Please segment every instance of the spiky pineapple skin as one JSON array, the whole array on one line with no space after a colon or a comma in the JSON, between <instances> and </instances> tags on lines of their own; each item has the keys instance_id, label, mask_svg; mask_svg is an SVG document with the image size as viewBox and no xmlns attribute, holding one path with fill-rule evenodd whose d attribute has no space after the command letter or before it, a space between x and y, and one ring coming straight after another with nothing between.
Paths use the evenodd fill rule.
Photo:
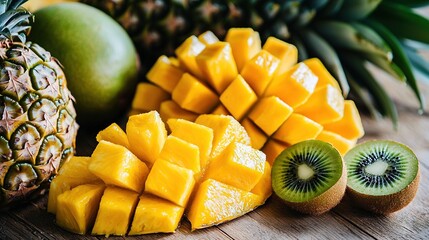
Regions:
<instances>
[{"instance_id":1,"label":"spiky pineapple skin","mask_svg":"<svg viewBox=\"0 0 429 240\"><path fill-rule=\"evenodd\" d=\"M46 51L38 45L30 42L24 43L1 40L0 45L0 113L1 117L0 124L0 209L5 209L30 197L39 193L52 176L56 174L62 163L74 154L76 137L79 126L75 121L76 115L73 98L67 87L67 81L59 63Z\"/></svg>"}]
</instances>

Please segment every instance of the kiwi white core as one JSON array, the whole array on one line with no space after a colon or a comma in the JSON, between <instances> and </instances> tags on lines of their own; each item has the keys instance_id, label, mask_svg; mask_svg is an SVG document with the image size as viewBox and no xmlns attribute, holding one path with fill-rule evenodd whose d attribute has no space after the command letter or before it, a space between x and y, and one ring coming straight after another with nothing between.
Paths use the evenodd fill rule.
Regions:
<instances>
[{"instance_id":1,"label":"kiwi white core","mask_svg":"<svg viewBox=\"0 0 429 240\"><path fill-rule=\"evenodd\" d=\"M315 173L313 169L306 164L302 164L298 166L298 170L297 173L299 178L303 180L307 180L314 176Z\"/></svg>"},{"instance_id":2,"label":"kiwi white core","mask_svg":"<svg viewBox=\"0 0 429 240\"><path fill-rule=\"evenodd\" d=\"M389 166L389 164L388 163L384 161L379 160L365 167L365 171L367 174L380 176L384 175Z\"/></svg>"}]
</instances>

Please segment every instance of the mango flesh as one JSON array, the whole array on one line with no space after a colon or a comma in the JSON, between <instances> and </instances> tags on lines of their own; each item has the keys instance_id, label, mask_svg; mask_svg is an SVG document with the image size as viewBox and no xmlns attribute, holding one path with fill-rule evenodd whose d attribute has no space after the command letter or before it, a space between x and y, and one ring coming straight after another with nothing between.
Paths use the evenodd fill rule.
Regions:
<instances>
[{"instance_id":1,"label":"mango flesh","mask_svg":"<svg viewBox=\"0 0 429 240\"><path fill-rule=\"evenodd\" d=\"M126 134L122 129L117 123L112 123L107 127L99 132L96 136L97 143L103 140L106 141L121 145L127 148L129 148L129 144L128 139Z\"/></svg>"},{"instance_id":2,"label":"mango flesh","mask_svg":"<svg viewBox=\"0 0 429 240\"><path fill-rule=\"evenodd\" d=\"M135 47L125 30L108 15L97 9L81 3L70 2L52 5L34 12L37 19L33 24L29 39L41 45L60 61L64 68L64 72L67 78L68 87L76 100L75 106L77 113L77 122L84 127L95 127L112 122L124 113L131 101L137 82L139 67L138 58Z\"/></svg>"}]
</instances>

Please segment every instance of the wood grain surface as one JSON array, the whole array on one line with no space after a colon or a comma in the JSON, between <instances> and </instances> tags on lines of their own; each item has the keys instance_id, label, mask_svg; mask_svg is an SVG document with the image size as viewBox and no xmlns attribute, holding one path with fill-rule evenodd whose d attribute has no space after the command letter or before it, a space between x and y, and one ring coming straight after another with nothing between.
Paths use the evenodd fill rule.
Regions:
<instances>
[{"instance_id":1,"label":"wood grain surface","mask_svg":"<svg viewBox=\"0 0 429 240\"><path fill-rule=\"evenodd\" d=\"M266 204L246 215L230 222L206 229L190 232L190 223L185 220L175 234L156 234L126 238L133 239L429 239L429 109L426 105L426 113L422 115L417 114L417 101L410 91L403 85L397 83L381 74L380 76L381 82L394 98L399 110L399 128L394 131L389 120L377 120L362 116L366 133L365 137L361 141L372 139L390 139L399 141L409 146L414 150L420 161L421 175L420 186L416 197L412 203L403 210L387 216L374 215L356 207L346 196L340 204L331 211L320 216L305 216L287 208L275 197L271 197ZM55 225L54 216L46 212L47 197L45 196L34 201L30 204L5 212L0 213L0 239L102 239L105 237L84 236L76 235L65 231ZM89 155L95 146L95 134L80 130L78 140L78 155ZM429 87L427 83L420 82L427 103L429 103ZM112 239L122 239L122 237L112 237Z\"/></svg>"}]
</instances>

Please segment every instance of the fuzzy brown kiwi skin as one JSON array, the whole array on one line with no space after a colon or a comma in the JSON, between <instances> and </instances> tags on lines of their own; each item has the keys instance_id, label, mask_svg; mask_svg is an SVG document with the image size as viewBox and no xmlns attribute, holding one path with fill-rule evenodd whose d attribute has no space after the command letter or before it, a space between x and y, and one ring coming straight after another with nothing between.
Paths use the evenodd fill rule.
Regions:
<instances>
[{"instance_id":1,"label":"fuzzy brown kiwi skin","mask_svg":"<svg viewBox=\"0 0 429 240\"><path fill-rule=\"evenodd\" d=\"M386 215L400 210L407 206L415 197L418 189L420 178L420 169L419 169L415 178L408 186L399 192L389 195L380 196L376 196L366 195L358 192L347 186L347 193L354 202L360 207L366 210L377 214Z\"/></svg>"},{"instance_id":2,"label":"fuzzy brown kiwi skin","mask_svg":"<svg viewBox=\"0 0 429 240\"><path fill-rule=\"evenodd\" d=\"M347 181L347 175L346 166L343 160L342 169L343 169L342 174L339 180L329 189L320 195L313 199L307 202L302 202L298 203L294 202L290 202L282 200L286 205L295 210L299 212L311 215L320 215L330 210L339 204L343 197L346 191Z\"/></svg>"}]
</instances>

